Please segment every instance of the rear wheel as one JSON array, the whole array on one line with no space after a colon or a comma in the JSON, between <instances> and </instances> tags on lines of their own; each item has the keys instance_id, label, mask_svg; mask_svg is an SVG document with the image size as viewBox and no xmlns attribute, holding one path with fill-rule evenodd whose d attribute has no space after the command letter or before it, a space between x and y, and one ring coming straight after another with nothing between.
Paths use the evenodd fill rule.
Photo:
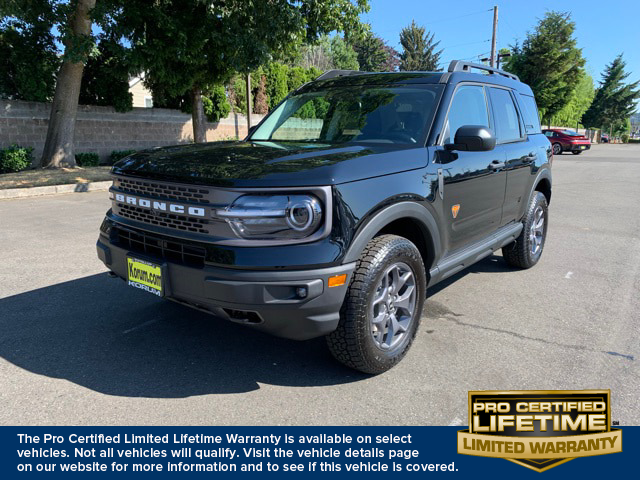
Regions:
<instances>
[{"instance_id":1,"label":"rear wheel","mask_svg":"<svg viewBox=\"0 0 640 480\"><path fill-rule=\"evenodd\" d=\"M326 337L329 349L337 360L354 369L367 373L378 374L388 370L398 363L407 353L417 332L426 293L426 276L421 256L415 245L405 238L393 235L382 235L370 241L357 263L341 312L338 328Z\"/></svg>"},{"instance_id":2,"label":"rear wheel","mask_svg":"<svg viewBox=\"0 0 640 480\"><path fill-rule=\"evenodd\" d=\"M558 155L562 154L562 147L560 143L554 143L553 146L553 153L554 155Z\"/></svg>"},{"instance_id":3,"label":"rear wheel","mask_svg":"<svg viewBox=\"0 0 640 480\"><path fill-rule=\"evenodd\" d=\"M523 230L516 240L502 249L503 256L506 262L512 266L525 269L534 266L540 259L545 243L548 224L548 206L546 198L543 193L535 191L531 200L525 216L523 220Z\"/></svg>"},{"instance_id":4,"label":"rear wheel","mask_svg":"<svg viewBox=\"0 0 640 480\"><path fill-rule=\"evenodd\" d=\"M581 154L583 152L579 150L577 151L572 151L572 154L577 155Z\"/></svg>"}]
</instances>

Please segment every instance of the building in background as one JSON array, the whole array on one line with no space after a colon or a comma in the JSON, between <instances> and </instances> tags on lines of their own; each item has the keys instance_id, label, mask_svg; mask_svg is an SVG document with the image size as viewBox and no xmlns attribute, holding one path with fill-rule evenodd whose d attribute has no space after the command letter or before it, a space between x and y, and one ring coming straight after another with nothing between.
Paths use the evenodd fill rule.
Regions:
<instances>
[{"instance_id":1,"label":"building in background","mask_svg":"<svg viewBox=\"0 0 640 480\"><path fill-rule=\"evenodd\" d=\"M139 75L134 77L129 80L129 91L132 95L133 107L149 108L153 108L153 97L151 92L145 86L143 82L144 78L144 72Z\"/></svg>"}]
</instances>

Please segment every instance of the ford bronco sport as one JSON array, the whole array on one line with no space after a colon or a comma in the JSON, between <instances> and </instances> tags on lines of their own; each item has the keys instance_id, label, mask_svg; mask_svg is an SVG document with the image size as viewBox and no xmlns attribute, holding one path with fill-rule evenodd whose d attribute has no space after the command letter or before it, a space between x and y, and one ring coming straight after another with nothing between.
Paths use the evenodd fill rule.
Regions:
<instances>
[{"instance_id":1,"label":"ford bronco sport","mask_svg":"<svg viewBox=\"0 0 640 480\"><path fill-rule=\"evenodd\" d=\"M241 141L163 147L135 153L113 166L112 206L101 226L97 254L113 274L148 292L276 335L301 340L325 335L330 352L341 362L363 372L380 373L394 366L407 352L417 332L427 288L501 249L508 265L526 269L538 263L545 244L551 188L551 145L541 132L533 91L513 74L483 66L454 60L446 72L371 73L331 70L292 93Z\"/></svg>"}]
</instances>

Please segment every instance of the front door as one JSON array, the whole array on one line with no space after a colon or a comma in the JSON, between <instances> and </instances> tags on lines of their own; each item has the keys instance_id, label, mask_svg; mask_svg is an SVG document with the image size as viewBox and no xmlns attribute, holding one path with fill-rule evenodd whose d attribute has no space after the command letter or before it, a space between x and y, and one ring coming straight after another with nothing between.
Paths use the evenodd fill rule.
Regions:
<instances>
[{"instance_id":1,"label":"front door","mask_svg":"<svg viewBox=\"0 0 640 480\"><path fill-rule=\"evenodd\" d=\"M456 150L451 152L442 150L438 152L438 168L442 169L442 192L443 216L447 224L448 242L448 251L454 251L487 236L500 226L506 185L505 150L500 146L493 150L484 152L472 152ZM479 125L491 127L487 100L484 87L480 85L463 85L458 86L454 94L442 135L442 144L454 143L455 133L459 127L466 125Z\"/></svg>"}]
</instances>

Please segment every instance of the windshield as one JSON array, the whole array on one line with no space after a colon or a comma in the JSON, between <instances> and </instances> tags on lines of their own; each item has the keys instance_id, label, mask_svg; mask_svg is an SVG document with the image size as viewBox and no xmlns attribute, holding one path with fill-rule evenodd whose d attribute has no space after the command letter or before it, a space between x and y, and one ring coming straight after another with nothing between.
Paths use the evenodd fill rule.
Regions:
<instances>
[{"instance_id":1,"label":"windshield","mask_svg":"<svg viewBox=\"0 0 640 480\"><path fill-rule=\"evenodd\" d=\"M294 95L286 99L276 110L271 113L250 137L251 141L273 141L312 142L327 144L362 142L413 144L423 142L432 119L440 88L435 85L420 85L408 87L395 87L349 86L337 88L332 88Z\"/></svg>"}]
</instances>

